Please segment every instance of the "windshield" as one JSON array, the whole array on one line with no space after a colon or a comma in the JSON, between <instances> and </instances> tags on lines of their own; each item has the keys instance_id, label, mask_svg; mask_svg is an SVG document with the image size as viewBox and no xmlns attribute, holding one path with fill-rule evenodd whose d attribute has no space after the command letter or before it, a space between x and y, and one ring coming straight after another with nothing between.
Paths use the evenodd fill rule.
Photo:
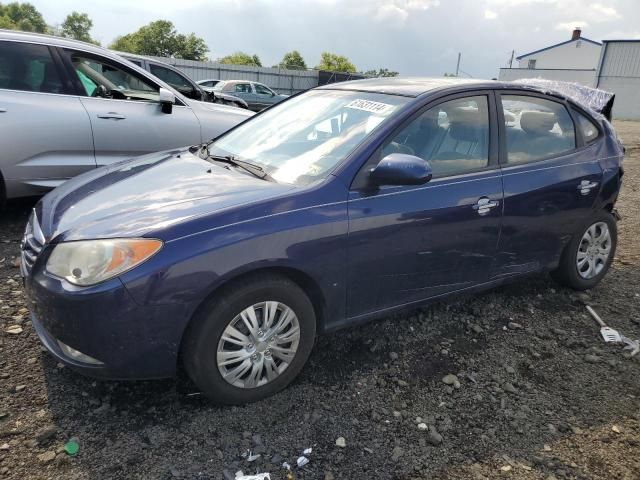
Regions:
<instances>
[{"instance_id":1,"label":"windshield","mask_svg":"<svg viewBox=\"0 0 640 480\"><path fill-rule=\"evenodd\" d=\"M307 184L324 177L353 151L371 132L409 100L404 97L374 93L333 90L312 90L274 107L225 135L210 146L210 154L215 155L231 155L260 166L278 182L295 184Z\"/></svg>"}]
</instances>

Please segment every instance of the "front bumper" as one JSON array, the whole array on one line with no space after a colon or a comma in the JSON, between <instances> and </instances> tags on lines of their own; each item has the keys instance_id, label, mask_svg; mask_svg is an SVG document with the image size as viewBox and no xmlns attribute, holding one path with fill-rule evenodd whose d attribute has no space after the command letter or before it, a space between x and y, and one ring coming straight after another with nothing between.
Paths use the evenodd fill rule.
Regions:
<instances>
[{"instance_id":1,"label":"front bumper","mask_svg":"<svg viewBox=\"0 0 640 480\"><path fill-rule=\"evenodd\" d=\"M141 306L135 302L119 279L113 279L97 286L86 288L79 288L43 273L38 273L25 279L25 289L34 327L43 344L58 360L74 369L90 376L117 379L141 379L170 377L175 374L181 337L187 322L186 309L176 304L153 307ZM97 365L81 362L65 354L58 344L57 340L103 363Z\"/></svg>"}]
</instances>

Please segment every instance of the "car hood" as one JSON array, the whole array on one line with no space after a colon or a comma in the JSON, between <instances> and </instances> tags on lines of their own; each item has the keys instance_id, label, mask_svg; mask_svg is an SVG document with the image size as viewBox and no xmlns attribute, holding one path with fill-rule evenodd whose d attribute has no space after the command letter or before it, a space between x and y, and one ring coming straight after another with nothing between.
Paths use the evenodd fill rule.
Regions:
<instances>
[{"instance_id":1,"label":"car hood","mask_svg":"<svg viewBox=\"0 0 640 480\"><path fill-rule=\"evenodd\" d=\"M196 112L209 112L220 113L227 117L229 116L234 117L235 124L241 121L256 114L254 112L232 106L229 106L217 103L191 100L190 105Z\"/></svg>"},{"instance_id":2,"label":"car hood","mask_svg":"<svg viewBox=\"0 0 640 480\"><path fill-rule=\"evenodd\" d=\"M212 214L219 211L268 199L284 194L296 187L262 180L238 169L202 159L186 150L176 150L147 155L98 169L70 180L44 197L37 206L36 212L46 238L53 242L74 240L152 235L164 239L173 226L193 218Z\"/></svg>"}]
</instances>

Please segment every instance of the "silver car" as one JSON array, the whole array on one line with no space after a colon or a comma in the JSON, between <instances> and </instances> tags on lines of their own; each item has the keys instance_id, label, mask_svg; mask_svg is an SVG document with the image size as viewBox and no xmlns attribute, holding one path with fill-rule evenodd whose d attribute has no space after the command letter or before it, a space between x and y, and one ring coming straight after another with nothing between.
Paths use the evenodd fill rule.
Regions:
<instances>
[{"instance_id":1,"label":"silver car","mask_svg":"<svg viewBox=\"0 0 640 480\"><path fill-rule=\"evenodd\" d=\"M263 84L258 82L243 80L223 80L215 84L211 89L215 94L222 93L226 93L240 98L247 102L250 110L259 111L283 100L289 97L289 95L279 94L275 92Z\"/></svg>"},{"instance_id":2,"label":"silver car","mask_svg":"<svg viewBox=\"0 0 640 480\"><path fill-rule=\"evenodd\" d=\"M201 143L219 135L252 115L246 110L188 99L167 84L140 68L105 49L81 42L50 36L0 30L0 199L41 194L80 173L130 157L152 152Z\"/></svg>"}]
</instances>

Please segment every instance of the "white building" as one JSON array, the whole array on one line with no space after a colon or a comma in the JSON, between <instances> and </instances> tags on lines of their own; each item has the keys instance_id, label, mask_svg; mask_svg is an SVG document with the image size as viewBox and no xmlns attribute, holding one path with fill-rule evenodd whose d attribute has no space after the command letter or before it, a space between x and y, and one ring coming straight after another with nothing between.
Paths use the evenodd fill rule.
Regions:
<instances>
[{"instance_id":1,"label":"white building","mask_svg":"<svg viewBox=\"0 0 640 480\"><path fill-rule=\"evenodd\" d=\"M613 113L613 118L640 120L640 40L605 40L600 59L595 87L615 94Z\"/></svg>"},{"instance_id":2,"label":"white building","mask_svg":"<svg viewBox=\"0 0 640 480\"><path fill-rule=\"evenodd\" d=\"M517 57L518 68L500 68L499 80L509 81L524 78L542 78L552 80L570 81L593 87L596 82L596 72L603 44L581 36L581 29L575 29L570 40L546 47Z\"/></svg>"}]
</instances>

